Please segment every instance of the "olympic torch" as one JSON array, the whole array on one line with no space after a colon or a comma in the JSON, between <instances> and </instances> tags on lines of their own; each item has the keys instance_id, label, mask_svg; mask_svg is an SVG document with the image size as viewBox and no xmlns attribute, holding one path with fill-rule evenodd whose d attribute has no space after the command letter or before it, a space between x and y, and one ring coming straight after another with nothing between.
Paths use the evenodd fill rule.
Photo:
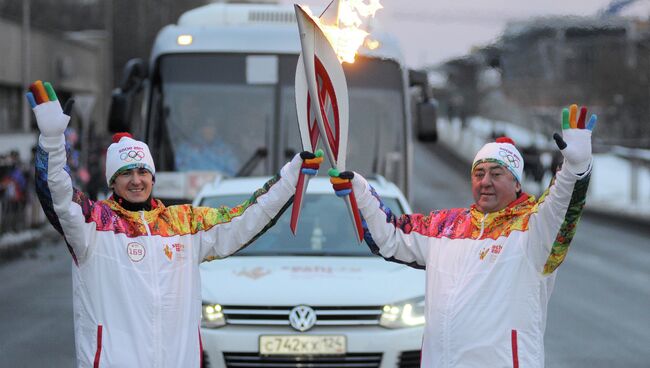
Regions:
<instances>
[{"instance_id":1,"label":"olympic torch","mask_svg":"<svg viewBox=\"0 0 650 368\"><path fill-rule=\"evenodd\" d=\"M294 5L299 29L302 52L297 65L295 82L296 102L300 132L303 149L313 151L318 143L319 137L324 137L323 142L327 156L334 167L340 171L345 171L348 138L349 108L347 84L344 72L338 57L327 38L319 26L300 5ZM292 212L291 229L295 233L303 197L307 184L305 177L301 174L297 185ZM354 192L344 198L355 229L358 241L363 239L363 230ZM339 2L335 0L329 6L323 17L330 17L338 11Z\"/></svg>"}]
</instances>

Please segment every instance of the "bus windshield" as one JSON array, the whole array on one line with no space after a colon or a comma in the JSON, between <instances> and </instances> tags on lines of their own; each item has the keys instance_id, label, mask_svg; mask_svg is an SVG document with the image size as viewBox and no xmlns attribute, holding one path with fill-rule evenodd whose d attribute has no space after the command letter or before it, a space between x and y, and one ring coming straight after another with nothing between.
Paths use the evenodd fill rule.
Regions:
<instances>
[{"instance_id":1,"label":"bus windshield","mask_svg":"<svg viewBox=\"0 0 650 368\"><path fill-rule=\"evenodd\" d=\"M162 123L159 133L150 135L150 141L162 141L155 147L169 147L157 158L162 171L216 170L228 175L267 175L276 173L283 163L302 150L296 115L294 83L297 55L263 55L271 66L271 71L259 78L259 65L249 61L256 55L234 54L176 54L164 56L160 60L158 92L160 96L158 107ZM401 183L401 175L391 175L388 168L392 161L404 159L405 120L403 79L399 65L391 61L359 57L355 64L344 64L349 92L350 114L348 154L348 167L365 172L383 174L396 183ZM252 160L253 164L246 172L242 171Z\"/></svg>"}]
</instances>

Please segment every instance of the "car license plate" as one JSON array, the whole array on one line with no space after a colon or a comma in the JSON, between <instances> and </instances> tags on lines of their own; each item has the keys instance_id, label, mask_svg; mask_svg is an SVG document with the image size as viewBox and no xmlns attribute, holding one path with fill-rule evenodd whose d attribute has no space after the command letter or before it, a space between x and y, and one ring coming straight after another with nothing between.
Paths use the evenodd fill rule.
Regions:
<instances>
[{"instance_id":1,"label":"car license plate","mask_svg":"<svg viewBox=\"0 0 650 368\"><path fill-rule=\"evenodd\" d=\"M346 337L334 335L265 335L260 337L260 355L338 355L346 353Z\"/></svg>"}]
</instances>

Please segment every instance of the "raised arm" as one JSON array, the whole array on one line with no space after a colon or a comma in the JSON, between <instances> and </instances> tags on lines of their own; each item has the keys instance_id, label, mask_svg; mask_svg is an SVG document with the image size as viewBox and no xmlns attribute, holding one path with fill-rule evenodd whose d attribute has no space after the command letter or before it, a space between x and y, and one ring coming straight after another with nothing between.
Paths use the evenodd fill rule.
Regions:
<instances>
[{"instance_id":1,"label":"raised arm","mask_svg":"<svg viewBox=\"0 0 650 368\"><path fill-rule=\"evenodd\" d=\"M340 173L333 168L329 173L331 177L331 181L338 197L348 195L353 189L361 216L364 229L364 239L373 253L380 256L389 261L405 264L415 268L425 268L429 245L431 238L416 230L425 229L429 226L424 222L424 216L418 214L412 215L403 215L398 218L382 201L374 190L360 174L349 171Z\"/></svg>"},{"instance_id":2,"label":"raised arm","mask_svg":"<svg viewBox=\"0 0 650 368\"><path fill-rule=\"evenodd\" d=\"M73 101L69 100L63 110L55 93L50 83L38 81L30 86L30 91L26 95L35 115L40 133L36 156L36 191L46 216L55 229L64 236L75 263L81 261L86 254L87 246L84 223L92 203L83 193L73 188L72 182L66 162L67 161L64 132L69 122Z\"/></svg>"},{"instance_id":3,"label":"raised arm","mask_svg":"<svg viewBox=\"0 0 650 368\"><path fill-rule=\"evenodd\" d=\"M536 268L544 274L552 274L565 258L574 235L586 201L586 197L592 166L592 132L597 120L596 115L592 115L589 121L586 125L585 120L587 113L586 107L582 107L578 116L577 105L573 105L568 109L564 109L562 113L562 135L555 133L554 138L564 158L563 166L556 175L547 191L540 198L536 208L537 212L531 216L531 222L529 243L526 249Z\"/></svg>"},{"instance_id":4,"label":"raised arm","mask_svg":"<svg viewBox=\"0 0 650 368\"><path fill-rule=\"evenodd\" d=\"M249 245L277 222L280 217L292 202L296 187L299 172L301 171L307 175L316 175L322 159L322 152L317 152L317 156L309 152L303 152L296 155L289 163L285 164L278 174L265 183L263 187L254 192L250 198L238 206L231 208L224 207L216 208L198 207L193 209L193 217L195 225L204 230L201 234L201 260L208 260L226 257Z\"/></svg>"}]
</instances>

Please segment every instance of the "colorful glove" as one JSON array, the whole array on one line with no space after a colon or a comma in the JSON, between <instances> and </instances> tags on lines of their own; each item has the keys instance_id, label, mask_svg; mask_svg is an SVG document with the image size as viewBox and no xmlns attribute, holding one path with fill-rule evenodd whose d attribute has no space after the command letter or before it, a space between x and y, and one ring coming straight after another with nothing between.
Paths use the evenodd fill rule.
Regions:
<instances>
[{"instance_id":1,"label":"colorful glove","mask_svg":"<svg viewBox=\"0 0 650 368\"><path fill-rule=\"evenodd\" d=\"M328 172L330 177L330 181L337 196L342 197L348 195L352 192L352 180L354 177L354 172L350 171L339 172L336 168L331 168Z\"/></svg>"},{"instance_id":2,"label":"colorful glove","mask_svg":"<svg viewBox=\"0 0 650 368\"><path fill-rule=\"evenodd\" d=\"M71 99L67 101L64 109L62 109L55 92L50 83L38 80L30 86L30 92L26 92L26 97L36 117L38 127L41 133L45 137L58 137L63 135L70 119L70 114L74 101Z\"/></svg>"},{"instance_id":3,"label":"colorful glove","mask_svg":"<svg viewBox=\"0 0 650 368\"><path fill-rule=\"evenodd\" d=\"M585 120L587 113L587 108L583 106L580 110L580 116L576 118L578 106L574 104L568 109L564 108L562 112L562 135L555 133L553 136L561 152L565 159L565 165L573 174L580 175L586 172L589 168L592 158L592 149L591 138L593 129L597 121L597 116L592 114L589 121L585 127Z\"/></svg>"},{"instance_id":4,"label":"colorful glove","mask_svg":"<svg viewBox=\"0 0 650 368\"><path fill-rule=\"evenodd\" d=\"M308 151L304 151L299 154L302 160L301 171L303 174L308 175L315 176L318 172L319 167L323 160L323 152L320 148L314 153Z\"/></svg>"}]
</instances>

